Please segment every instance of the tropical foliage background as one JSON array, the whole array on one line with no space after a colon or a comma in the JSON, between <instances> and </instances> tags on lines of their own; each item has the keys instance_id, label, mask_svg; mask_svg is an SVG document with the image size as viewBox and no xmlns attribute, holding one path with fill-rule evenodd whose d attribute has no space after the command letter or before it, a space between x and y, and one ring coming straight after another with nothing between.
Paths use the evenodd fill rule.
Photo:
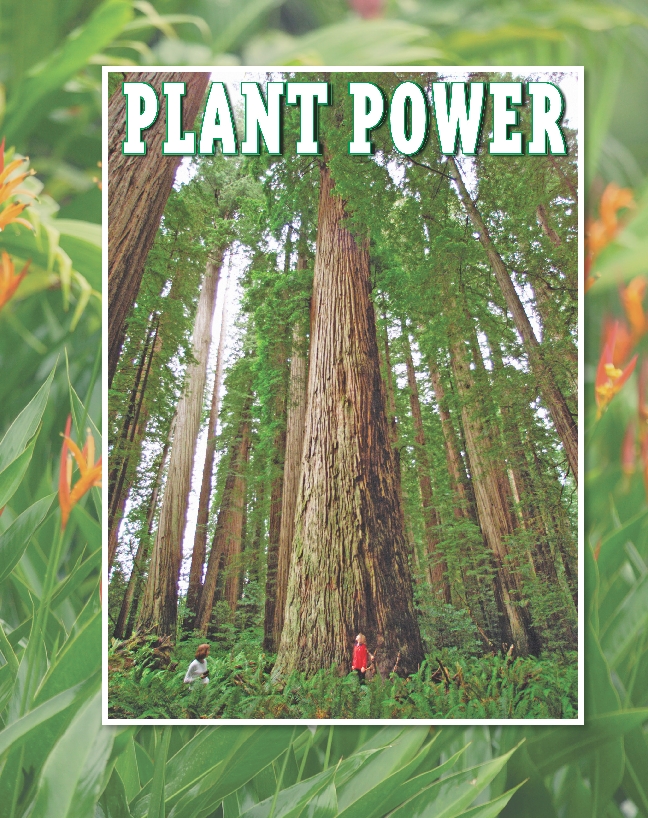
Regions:
<instances>
[{"instance_id":1,"label":"tropical foliage background","mask_svg":"<svg viewBox=\"0 0 648 818\"><path fill-rule=\"evenodd\" d=\"M24 182L39 198L26 212L33 227L7 225L0 234L0 246L20 268L31 257L30 272L0 313L0 435L0 477L4 509L1 531L0 802L4 815L116 816L211 815L407 815L648 816L648 747L643 725L648 718L647 591L645 377L641 377L646 325L643 307L647 216L644 181L648 168L646 85L648 53L647 20L641 2L535 2L521 8L511 2L432 2L225 0L151 2L123 0L3 2L0 9L0 106L7 151L29 156L38 175ZM586 432L585 614L586 618L586 727L371 728L367 727L255 727L107 728L100 725L99 530L94 488L75 506L62 538L55 490L66 415L73 414L73 440L86 440L86 427L100 426L98 372L100 251L100 199L95 180L100 153L100 64L141 64L553 64L586 66L586 208L590 224L585 364ZM622 376L636 352L641 357L623 387ZM607 186L610 182L633 191L632 197Z\"/></svg>"}]
</instances>

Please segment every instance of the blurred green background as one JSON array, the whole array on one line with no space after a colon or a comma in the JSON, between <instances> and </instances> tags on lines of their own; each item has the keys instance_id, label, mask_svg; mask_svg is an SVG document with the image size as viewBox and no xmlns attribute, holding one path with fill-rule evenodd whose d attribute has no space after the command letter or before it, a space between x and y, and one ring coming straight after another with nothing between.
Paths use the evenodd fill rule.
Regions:
<instances>
[{"instance_id":1,"label":"blurred green background","mask_svg":"<svg viewBox=\"0 0 648 818\"><path fill-rule=\"evenodd\" d=\"M50 656L49 692L60 697L55 706L42 690L19 715L8 703L13 683L4 651L0 674L0 815L114 816L215 815L338 815L347 806L357 816L387 814L388 804L378 790L384 780L404 788L417 774L435 778L419 751L438 764L472 742L453 768L453 785L426 784L419 802L406 804L401 815L617 816L648 816L648 744L643 726L648 716L648 549L645 477L648 461L643 394L638 397L636 373L597 421L593 384L606 320L625 320L621 286L646 272L648 211L644 194L648 160L648 13L642 0L513 3L506 0L220 0L0 0L0 130L11 149L28 156L44 186L35 212L40 220L35 237L5 230L3 242L17 241L16 255L37 254L38 282L0 317L1 423L4 430L47 377L55 351L69 350L71 382L99 426L99 396L93 381L99 341L97 287L101 195L96 181L101 153L101 65L585 65L585 210L591 220L598 219L600 198L610 181L633 190L636 205L621 211L619 229L593 261L594 283L587 295L585 351L586 503L585 545L586 605L586 727L447 727L438 735L412 728L321 727L314 735L304 728L101 728L98 694L101 653L96 630L98 567L87 555L95 534L90 513L76 521L79 531L60 567L58 581L74 585L50 633L30 632L30 606L37 603L48 559L35 544L2 585L1 621L23 670L42 659L37 637ZM57 437L69 408L67 371L60 367L46 419L50 442L37 450L40 466L33 478L30 501L55 484ZM330 776L341 757L357 760L345 783ZM642 363L648 322L630 340ZM632 445L621 462L622 439L633 421ZM365 766L372 753L377 763L373 773Z\"/></svg>"}]
</instances>

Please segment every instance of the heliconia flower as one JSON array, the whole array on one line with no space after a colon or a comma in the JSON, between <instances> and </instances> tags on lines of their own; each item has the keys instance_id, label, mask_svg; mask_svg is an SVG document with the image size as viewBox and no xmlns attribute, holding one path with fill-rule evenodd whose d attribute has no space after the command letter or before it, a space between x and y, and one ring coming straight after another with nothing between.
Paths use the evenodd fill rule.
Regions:
<instances>
[{"instance_id":1,"label":"heliconia flower","mask_svg":"<svg viewBox=\"0 0 648 818\"><path fill-rule=\"evenodd\" d=\"M635 367L638 355L634 356L626 367L622 371L614 363L614 354L618 325L615 324L606 341L599 362L595 382L595 396L598 409L597 420L601 416L614 396L621 388L630 376Z\"/></svg>"},{"instance_id":2,"label":"heliconia flower","mask_svg":"<svg viewBox=\"0 0 648 818\"><path fill-rule=\"evenodd\" d=\"M636 456L636 437L635 420L630 420L628 424L624 435L621 452L621 461L623 473L627 476L631 476L635 472Z\"/></svg>"},{"instance_id":3,"label":"heliconia flower","mask_svg":"<svg viewBox=\"0 0 648 818\"><path fill-rule=\"evenodd\" d=\"M29 160L25 158L16 158L5 167L4 155L5 151L5 142L4 137L0 145L0 204L6 201L14 194L21 193L33 196L29 191L17 189L25 178L34 174L35 170L27 170L10 178L19 167ZM19 216L29 204L13 202L0 212L0 231L11 223L19 223L33 230L33 224Z\"/></svg>"},{"instance_id":4,"label":"heliconia flower","mask_svg":"<svg viewBox=\"0 0 648 818\"><path fill-rule=\"evenodd\" d=\"M586 225L586 231L585 246L586 250L585 267L585 293L592 285L596 279L592 274L593 263L600 252L616 235L622 226L622 222L618 219L618 213L621 209L634 207L634 201L632 191L626 188L621 188L612 181L604 190L599 205L599 218L595 220L589 220Z\"/></svg>"},{"instance_id":5,"label":"heliconia flower","mask_svg":"<svg viewBox=\"0 0 648 818\"><path fill-rule=\"evenodd\" d=\"M102 469L102 458L94 463L95 449L95 443L90 429L87 430L87 436L83 450L80 450L76 443L70 438L71 424L71 416L68 416L61 454L59 481L59 502L61 509L61 528L65 529L72 509L85 493L93 486L101 487ZM72 488L73 456L80 472L80 478Z\"/></svg>"},{"instance_id":6,"label":"heliconia flower","mask_svg":"<svg viewBox=\"0 0 648 818\"><path fill-rule=\"evenodd\" d=\"M647 325L642 302L646 291L646 287L648 283L645 278L640 276L636 277L625 287L620 287L620 297L629 323L632 331L633 339L633 343L637 341L646 331Z\"/></svg>"},{"instance_id":7,"label":"heliconia flower","mask_svg":"<svg viewBox=\"0 0 648 818\"><path fill-rule=\"evenodd\" d=\"M7 252L3 250L0 260L0 309L11 299L19 285L27 273L30 264L30 260L25 264L20 273L15 273L13 261Z\"/></svg>"},{"instance_id":8,"label":"heliconia flower","mask_svg":"<svg viewBox=\"0 0 648 818\"><path fill-rule=\"evenodd\" d=\"M607 317L604 321L602 337L604 346L613 334L615 334L615 339L613 357L613 362L615 366L620 368L627 359L633 347L633 337L625 322Z\"/></svg>"}]
</instances>

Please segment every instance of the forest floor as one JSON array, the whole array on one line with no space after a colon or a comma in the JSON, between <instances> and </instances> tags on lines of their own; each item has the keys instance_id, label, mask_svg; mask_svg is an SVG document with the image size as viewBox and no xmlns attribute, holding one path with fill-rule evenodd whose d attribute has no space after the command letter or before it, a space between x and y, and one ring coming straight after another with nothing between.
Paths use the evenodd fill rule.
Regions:
<instances>
[{"instance_id":1,"label":"forest floor","mask_svg":"<svg viewBox=\"0 0 648 818\"><path fill-rule=\"evenodd\" d=\"M298 672L281 681L272 677L274 658L261 650L262 632L247 631L225 644L212 643L208 662L210 683L183 685L184 674L202 638L187 638L174 647L169 643L158 645L154 636L125 643L113 643L109 655L109 714L110 718L177 719L201 718L256 719L430 719L435 718L508 719L569 719L577 717L577 655L573 653L513 658L498 654L467 656L455 649L436 650L429 654L417 673L403 679L394 674L383 680L378 674L361 686L355 673L341 677L332 669L324 669L308 680Z\"/></svg>"}]
</instances>

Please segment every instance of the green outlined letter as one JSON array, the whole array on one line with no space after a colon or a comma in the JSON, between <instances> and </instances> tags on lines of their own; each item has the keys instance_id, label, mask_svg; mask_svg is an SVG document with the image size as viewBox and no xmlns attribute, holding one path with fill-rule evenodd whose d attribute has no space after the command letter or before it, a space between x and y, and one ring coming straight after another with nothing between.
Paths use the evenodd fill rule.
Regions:
<instances>
[{"instance_id":1,"label":"green outlined letter","mask_svg":"<svg viewBox=\"0 0 648 818\"><path fill-rule=\"evenodd\" d=\"M482 127L485 97L485 84L481 82L470 82L470 101L467 110L466 89L466 82L434 82L433 93L436 123L441 152L445 155L456 155L457 151L456 145L458 131L462 154L467 155L476 154ZM451 86L451 99L448 107L447 94L448 86Z\"/></svg>"},{"instance_id":2,"label":"green outlined letter","mask_svg":"<svg viewBox=\"0 0 648 818\"><path fill-rule=\"evenodd\" d=\"M428 110L426 97L420 86L413 82L403 82L395 90L392 96L389 115L392 140L397 150L404 155L411 156L419 152L424 146L427 138L428 128ZM408 108L411 114L411 120L408 124Z\"/></svg>"},{"instance_id":3,"label":"green outlined letter","mask_svg":"<svg viewBox=\"0 0 648 818\"><path fill-rule=\"evenodd\" d=\"M212 82L210 88L202 121L199 151L200 155L214 155L215 151L214 141L220 140L222 153L226 155L237 155L237 141L234 122L230 102L224 82Z\"/></svg>"},{"instance_id":4,"label":"green outlined letter","mask_svg":"<svg viewBox=\"0 0 648 818\"><path fill-rule=\"evenodd\" d=\"M196 151L196 136L194 131L187 131L183 136L182 117L182 98L186 92L186 82L162 82L162 90L167 99L166 108L167 106L166 138L162 146L162 155L193 155Z\"/></svg>"},{"instance_id":5,"label":"green outlined letter","mask_svg":"<svg viewBox=\"0 0 648 818\"><path fill-rule=\"evenodd\" d=\"M281 114L280 99L284 92L284 82L266 82L267 109L258 82L241 82L241 93L245 98L245 138L241 146L241 154L252 155L260 154L259 131L263 137L268 153L272 155L280 155L282 151Z\"/></svg>"},{"instance_id":6,"label":"green outlined letter","mask_svg":"<svg viewBox=\"0 0 648 818\"><path fill-rule=\"evenodd\" d=\"M508 100L514 105L522 105L522 82L492 82L489 86L489 91L493 98L493 137L489 145L489 153L496 155L519 155L523 154L522 139L522 134L518 132L510 133L510 127L518 125L519 113L508 107Z\"/></svg>"},{"instance_id":7,"label":"green outlined letter","mask_svg":"<svg viewBox=\"0 0 648 818\"><path fill-rule=\"evenodd\" d=\"M532 155L547 155L547 139L549 143L549 153L556 155L567 155L567 145L560 124L565 106L563 94L559 88L550 82L528 82L527 91L532 100L532 140L528 143L527 152Z\"/></svg>"},{"instance_id":8,"label":"green outlined letter","mask_svg":"<svg viewBox=\"0 0 648 818\"><path fill-rule=\"evenodd\" d=\"M349 82L349 92L353 97L353 139L349 144L349 155L373 155L375 146L367 139L368 131L377 128L384 119L385 111L385 98L381 89L372 83L366 82Z\"/></svg>"},{"instance_id":9,"label":"green outlined letter","mask_svg":"<svg viewBox=\"0 0 648 818\"><path fill-rule=\"evenodd\" d=\"M159 101L155 89L146 82L122 82L122 92L126 98L126 137L122 144L122 150L124 155L146 155L147 146L141 137L141 132L153 125L157 118L159 107Z\"/></svg>"},{"instance_id":10,"label":"green outlined letter","mask_svg":"<svg viewBox=\"0 0 648 818\"><path fill-rule=\"evenodd\" d=\"M329 94L329 84L325 82L288 82L286 102L290 105L295 105L300 97L300 138L296 145L296 151L298 155L321 155L322 151L318 138L318 105L330 105Z\"/></svg>"}]
</instances>

